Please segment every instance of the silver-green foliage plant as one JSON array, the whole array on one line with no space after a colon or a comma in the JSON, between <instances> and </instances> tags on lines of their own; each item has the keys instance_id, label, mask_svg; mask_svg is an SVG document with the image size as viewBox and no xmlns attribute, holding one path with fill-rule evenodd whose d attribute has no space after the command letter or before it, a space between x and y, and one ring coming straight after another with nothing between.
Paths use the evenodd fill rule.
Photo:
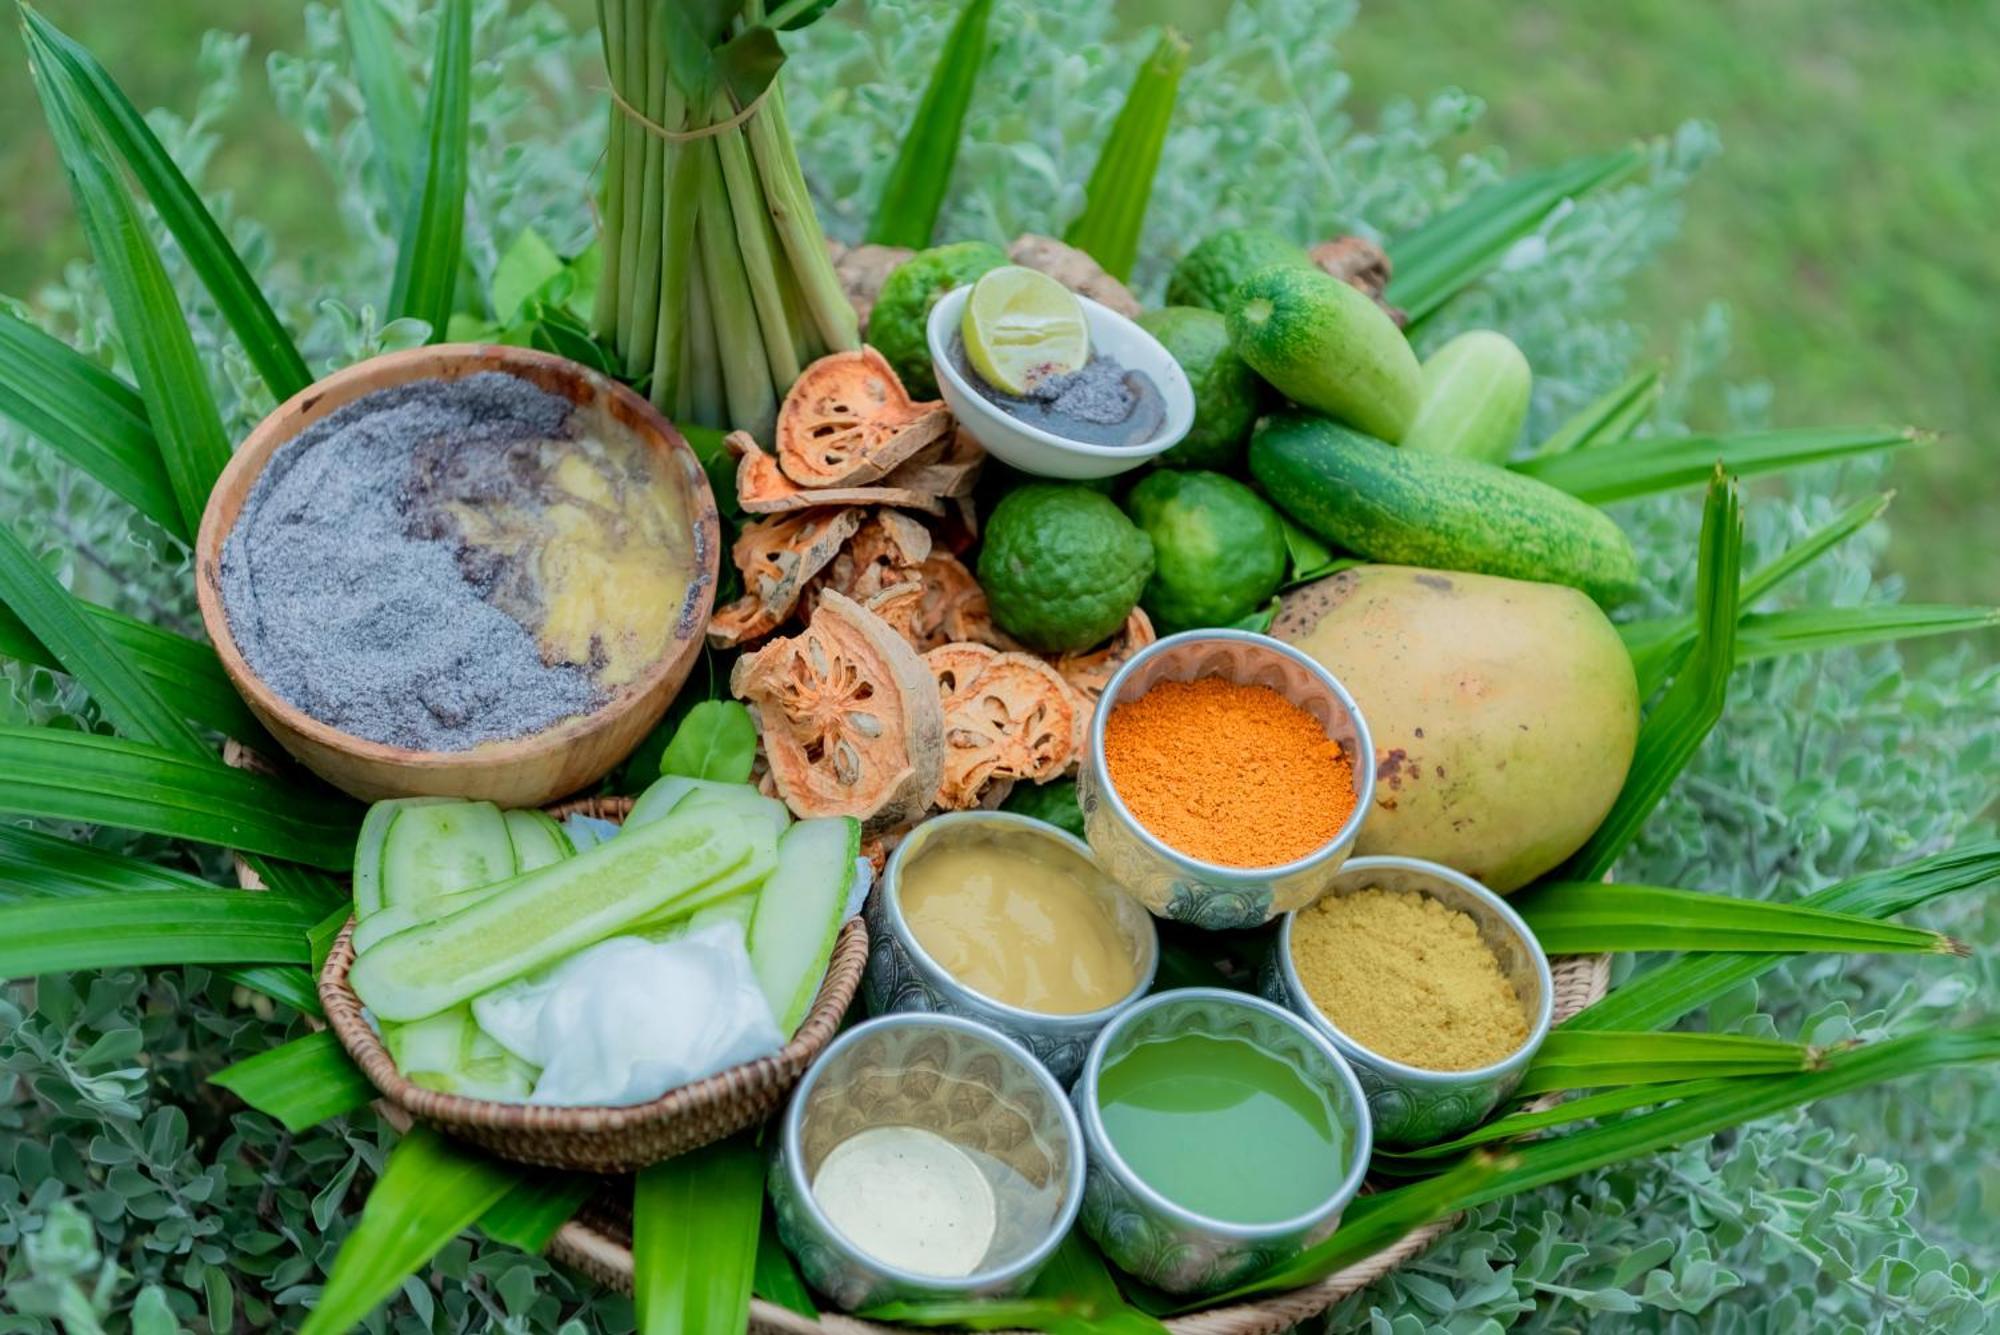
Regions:
<instances>
[{"instance_id":1,"label":"silver-green foliage plant","mask_svg":"<svg viewBox=\"0 0 2000 1335\"><path fill-rule=\"evenodd\" d=\"M1872 1091L1480 1209L1444 1246L1335 1311L1331 1326L1387 1331L1576 1328L1597 1320L1668 1330L1988 1329L1995 1318L1990 1200L2000 1096L1990 1072L1970 1069ZM206 968L124 969L8 987L0 1007L0 1305L22 1329L229 1330L293 1325L312 1301L394 1137L366 1112L293 1134L202 1082L208 1074L303 1031L298 1016ZM1958 653L1908 667L1891 648L1774 660L1738 671L1725 720L1620 865L1622 879L1789 899L1836 878L1943 848L1988 820L2000 676ZM1338 42L1353 8L1292 0L1237 0L1215 33L1200 34L1162 161L1135 282L1152 297L1176 254L1211 224L1273 224L1304 240L1350 229L1392 237L1504 173L1498 155L1453 156L1453 138L1479 116L1478 100L1452 91L1359 126L1345 111ZM1059 231L1081 204L1081 184L1151 34L1115 26L1111 7L1019 0L998 24L939 238ZM1620 281L1671 237L1686 179L1715 144L1694 125L1655 148L1637 178L1561 212L1423 330L1426 348L1462 327L1499 327L1527 350L1538 373L1532 439L1627 372L1638 341L1621 319ZM303 49L270 62L279 105L332 172L345 235L309 255L273 256L248 200L215 202L220 219L316 371L428 333L383 322L398 225L338 10L308 5ZM590 79L595 45L544 7L481 0L476 15L466 293L482 293L503 248L526 225L572 254L591 231L584 181L604 131ZM786 72L802 154L831 231L857 236L955 7L946 0L877 0L839 8ZM1710 1026L1828 1041L1953 1022L1997 996L1995 908L1963 896L1922 915L1980 950L1973 963L1911 957L1797 959L1708 1009ZM86 597L185 631L196 625L178 545L10 425L0 424L0 519ZM535 1257L468 1235L367 1324L379 1331L630 1330L631 1305ZM1883 482L1880 463L1850 463L1807 473L1749 503L1746 569ZM269 396L171 245L166 258L233 439L270 407ZM1626 505L1619 513L1650 562L1648 616L1685 610L1699 504L1684 495ZM243 43L212 37L200 54L207 92L188 119L155 112L153 128L198 185L217 116L239 89ZM0 721L103 730L93 708L64 677L11 663L0 668ZM1865 532L1770 600L1782 605L1894 598L1894 579L1874 580L1880 532ZM32 301L40 322L109 365L118 342L90 271L78 264ZM1689 383L1727 368L1726 318L1693 329L1650 430L1676 427ZM411 71L422 70L437 7L379 0ZM94 837L224 880L222 860L144 836ZM1729 392L1736 426L1760 426L1768 407L1754 387Z\"/></svg>"}]
</instances>

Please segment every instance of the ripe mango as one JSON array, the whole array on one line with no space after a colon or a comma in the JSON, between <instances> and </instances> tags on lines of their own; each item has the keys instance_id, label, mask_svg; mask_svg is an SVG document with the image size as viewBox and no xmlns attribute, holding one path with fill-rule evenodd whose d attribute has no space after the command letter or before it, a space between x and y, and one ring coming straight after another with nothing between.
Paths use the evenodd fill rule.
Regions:
<instances>
[{"instance_id":1,"label":"ripe mango","mask_svg":"<svg viewBox=\"0 0 2000 1335\"><path fill-rule=\"evenodd\" d=\"M1559 865L1584 843L1605 816L1625 781L1637 738L1640 701L1631 659L1613 625L1587 596L1569 587L1467 573L1382 565L1356 567L1287 594L1271 633L1307 651L1354 695L1371 733L1376 771L1373 807L1364 820L1355 852L1418 857L1451 866L1503 893L1519 888Z\"/></svg>"}]
</instances>

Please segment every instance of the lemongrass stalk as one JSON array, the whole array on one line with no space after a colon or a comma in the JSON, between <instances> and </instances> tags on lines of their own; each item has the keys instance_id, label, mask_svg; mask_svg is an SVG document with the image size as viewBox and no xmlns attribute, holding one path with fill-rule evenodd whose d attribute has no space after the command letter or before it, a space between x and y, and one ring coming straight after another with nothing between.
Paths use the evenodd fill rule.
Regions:
<instances>
[{"instance_id":1,"label":"lemongrass stalk","mask_svg":"<svg viewBox=\"0 0 2000 1335\"><path fill-rule=\"evenodd\" d=\"M612 343L617 337L621 307L621 291L624 182L622 167L624 141L628 128L625 114L613 103L606 108L609 117L603 191L600 204L601 254L603 267L592 314L592 332L600 339ZM598 0L597 10L606 71L617 72L623 68L622 24L624 0Z\"/></svg>"},{"instance_id":2,"label":"lemongrass stalk","mask_svg":"<svg viewBox=\"0 0 2000 1335\"><path fill-rule=\"evenodd\" d=\"M620 168L627 182L621 243L621 270L626 287L621 306L617 346L621 351L631 346L634 322L648 317L653 302L649 294L635 290L632 282L638 271L646 198L643 188L646 146L654 137L633 123L626 134ZM615 90L630 107L645 108L648 104L649 34L651 27L648 19L654 0L629 0L623 9L624 63L615 76ZM617 108L621 115L629 116L624 107ZM628 374L635 370L628 361Z\"/></svg>"},{"instance_id":3,"label":"lemongrass stalk","mask_svg":"<svg viewBox=\"0 0 2000 1335\"><path fill-rule=\"evenodd\" d=\"M781 86L775 84L766 92L764 105L744 125L764 186L765 201L792 268L804 306L828 350L850 350L860 346L858 320L834 271L792 143Z\"/></svg>"},{"instance_id":4,"label":"lemongrass stalk","mask_svg":"<svg viewBox=\"0 0 2000 1335\"><path fill-rule=\"evenodd\" d=\"M728 219L728 199L715 146L706 140L693 143L690 161L699 178L700 205L698 223L704 282L708 292L711 318L722 355L720 359L727 411L722 419L698 419L704 424L745 430L767 440L775 420L776 404L769 361L764 352L761 329L734 230Z\"/></svg>"},{"instance_id":5,"label":"lemongrass stalk","mask_svg":"<svg viewBox=\"0 0 2000 1335\"><path fill-rule=\"evenodd\" d=\"M699 259L699 242L690 257L688 305L682 318L685 355L682 372L684 386L674 412L675 419L709 425L723 420L725 413L724 393L714 340L715 323L703 265Z\"/></svg>"},{"instance_id":6,"label":"lemongrass stalk","mask_svg":"<svg viewBox=\"0 0 2000 1335\"><path fill-rule=\"evenodd\" d=\"M645 133L644 170L637 269L629 280L627 298L636 308L625 352L628 374L636 378L654 364L654 347L660 329L656 314L666 298L662 283L666 242L663 226L669 183L678 158L677 146L666 143L657 134ZM658 125L669 126L681 124L686 117L686 101L666 76L665 59L652 61L648 76L647 115ZM660 35L657 23L651 26L656 43Z\"/></svg>"},{"instance_id":7,"label":"lemongrass stalk","mask_svg":"<svg viewBox=\"0 0 2000 1335\"><path fill-rule=\"evenodd\" d=\"M660 279L654 305L645 314L654 324L651 396L654 404L685 421L690 397L685 380L692 359L687 346L689 338L702 334L706 324L698 325L693 292L698 275L695 254L699 178L688 167L695 144L685 142L666 146L662 175L666 185L658 244L661 257Z\"/></svg>"},{"instance_id":8,"label":"lemongrass stalk","mask_svg":"<svg viewBox=\"0 0 2000 1335\"><path fill-rule=\"evenodd\" d=\"M779 281L763 195L742 131L733 129L716 136L715 145L726 202L774 388L786 389L798 378L800 367ZM715 113L723 118L730 114L725 102Z\"/></svg>"}]
</instances>

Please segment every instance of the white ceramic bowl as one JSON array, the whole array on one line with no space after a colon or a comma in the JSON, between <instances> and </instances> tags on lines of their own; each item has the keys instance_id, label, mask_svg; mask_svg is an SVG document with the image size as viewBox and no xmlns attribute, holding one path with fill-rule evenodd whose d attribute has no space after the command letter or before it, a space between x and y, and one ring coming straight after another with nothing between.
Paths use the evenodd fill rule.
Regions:
<instances>
[{"instance_id":1,"label":"white ceramic bowl","mask_svg":"<svg viewBox=\"0 0 2000 1335\"><path fill-rule=\"evenodd\" d=\"M932 307L927 324L928 345L943 398L959 423L991 454L1026 473L1052 478L1082 480L1112 476L1136 467L1178 443L1193 426L1194 393L1184 371L1160 342L1133 321L1088 298L1079 296L1087 321L1093 353L1111 356L1128 368L1150 376L1164 399L1165 417L1160 431L1147 441L1132 446L1108 446L1069 439L1017 420L982 395L958 370L950 354L971 288L966 284L946 294Z\"/></svg>"}]
</instances>

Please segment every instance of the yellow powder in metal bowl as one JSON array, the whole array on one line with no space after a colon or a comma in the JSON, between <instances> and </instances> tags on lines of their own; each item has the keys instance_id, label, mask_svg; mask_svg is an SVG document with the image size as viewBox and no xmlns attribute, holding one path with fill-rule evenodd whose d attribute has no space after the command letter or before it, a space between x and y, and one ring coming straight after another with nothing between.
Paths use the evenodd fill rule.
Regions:
<instances>
[{"instance_id":1,"label":"yellow powder in metal bowl","mask_svg":"<svg viewBox=\"0 0 2000 1335\"><path fill-rule=\"evenodd\" d=\"M1299 912L1291 928L1292 965L1312 1002L1337 1028L1363 1047L1405 1065L1440 1071L1471 1070L1502 1060L1525 1043L1529 1029L1520 998L1470 916L1419 893L1368 888L1343 896L1327 896Z\"/></svg>"}]
</instances>

